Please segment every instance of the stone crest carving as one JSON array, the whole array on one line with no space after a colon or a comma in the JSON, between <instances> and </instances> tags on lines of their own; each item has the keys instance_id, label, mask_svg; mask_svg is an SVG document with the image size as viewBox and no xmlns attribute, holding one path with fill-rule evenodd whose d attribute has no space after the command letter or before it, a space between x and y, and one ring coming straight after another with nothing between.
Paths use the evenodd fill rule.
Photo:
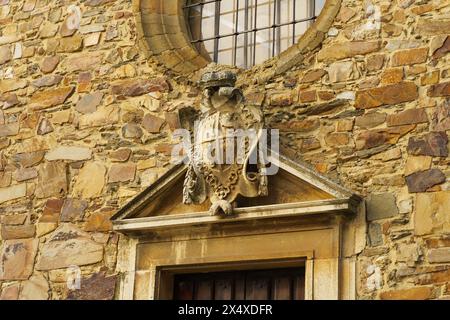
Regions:
<instances>
[{"instance_id":1,"label":"stone crest carving","mask_svg":"<svg viewBox=\"0 0 450 320\"><path fill-rule=\"evenodd\" d=\"M232 214L235 202L239 196L248 197L255 197L267 195L267 178L264 172L264 165L259 161L258 144L264 127L262 110L258 107L246 104L242 91L235 87L236 75L230 71L210 71L203 75L200 82L203 92L201 107L202 113L194 130L195 141L190 152L188 168L184 183L183 200L184 204L201 204L209 198L212 204L210 211L212 215L223 214L228 215Z\"/></svg>"}]
</instances>

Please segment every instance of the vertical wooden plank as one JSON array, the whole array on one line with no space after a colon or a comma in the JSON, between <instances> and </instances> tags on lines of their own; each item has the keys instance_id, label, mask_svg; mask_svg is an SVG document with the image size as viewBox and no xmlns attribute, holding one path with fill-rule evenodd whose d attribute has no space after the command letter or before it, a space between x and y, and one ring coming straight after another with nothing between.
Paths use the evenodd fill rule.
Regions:
<instances>
[{"instance_id":1,"label":"vertical wooden plank","mask_svg":"<svg viewBox=\"0 0 450 320\"><path fill-rule=\"evenodd\" d=\"M195 282L195 289L194 300L212 300L213 298L213 280L199 280Z\"/></svg>"},{"instance_id":2,"label":"vertical wooden plank","mask_svg":"<svg viewBox=\"0 0 450 320\"><path fill-rule=\"evenodd\" d=\"M180 280L182 281L177 281L175 286L174 299L177 300L193 300L194 296L193 294L194 292L194 282L190 280Z\"/></svg>"},{"instance_id":3,"label":"vertical wooden plank","mask_svg":"<svg viewBox=\"0 0 450 320\"><path fill-rule=\"evenodd\" d=\"M231 300L232 298L233 283L231 278L226 278L222 279L219 279L215 281L215 285L214 286L215 292L214 299L217 300Z\"/></svg>"},{"instance_id":4,"label":"vertical wooden plank","mask_svg":"<svg viewBox=\"0 0 450 320\"><path fill-rule=\"evenodd\" d=\"M294 285L294 300L305 300L305 276L306 275L302 274L297 276L293 279Z\"/></svg>"},{"instance_id":5,"label":"vertical wooden plank","mask_svg":"<svg viewBox=\"0 0 450 320\"><path fill-rule=\"evenodd\" d=\"M275 277L274 281L273 294L273 300L291 300L292 296L291 291L292 293L292 287L291 282L292 284L292 278L290 277L283 277L277 276L279 277Z\"/></svg>"},{"instance_id":6,"label":"vertical wooden plank","mask_svg":"<svg viewBox=\"0 0 450 320\"><path fill-rule=\"evenodd\" d=\"M234 295L233 300L245 300L246 295L245 292L245 285L246 287L245 281L245 277L244 277L241 275L236 275L234 278Z\"/></svg>"},{"instance_id":7,"label":"vertical wooden plank","mask_svg":"<svg viewBox=\"0 0 450 320\"><path fill-rule=\"evenodd\" d=\"M268 300L270 297L270 283L269 279L260 277L249 277L246 284L246 300Z\"/></svg>"}]
</instances>

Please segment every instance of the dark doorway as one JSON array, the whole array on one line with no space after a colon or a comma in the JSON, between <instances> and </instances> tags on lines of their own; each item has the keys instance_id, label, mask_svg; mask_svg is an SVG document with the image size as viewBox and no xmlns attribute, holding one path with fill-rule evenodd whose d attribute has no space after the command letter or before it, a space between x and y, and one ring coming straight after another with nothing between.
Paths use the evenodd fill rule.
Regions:
<instances>
[{"instance_id":1,"label":"dark doorway","mask_svg":"<svg viewBox=\"0 0 450 320\"><path fill-rule=\"evenodd\" d=\"M262 270L252 270L225 272L204 273L194 274L182 274L174 276L174 294L173 296L175 300L304 300L305 296L305 270L302 266L297 268Z\"/></svg>"}]
</instances>

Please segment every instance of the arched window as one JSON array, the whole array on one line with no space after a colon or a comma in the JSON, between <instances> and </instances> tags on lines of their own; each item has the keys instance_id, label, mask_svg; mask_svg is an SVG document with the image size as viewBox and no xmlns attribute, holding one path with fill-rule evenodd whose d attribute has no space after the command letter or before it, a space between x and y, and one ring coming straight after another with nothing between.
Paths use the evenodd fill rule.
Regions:
<instances>
[{"instance_id":1,"label":"arched window","mask_svg":"<svg viewBox=\"0 0 450 320\"><path fill-rule=\"evenodd\" d=\"M243 68L249 68L279 54L295 43L314 21L321 11L326 0L189 0L184 7L185 14L188 22L191 41L197 49L200 54L209 60L223 64L233 65Z\"/></svg>"}]
</instances>

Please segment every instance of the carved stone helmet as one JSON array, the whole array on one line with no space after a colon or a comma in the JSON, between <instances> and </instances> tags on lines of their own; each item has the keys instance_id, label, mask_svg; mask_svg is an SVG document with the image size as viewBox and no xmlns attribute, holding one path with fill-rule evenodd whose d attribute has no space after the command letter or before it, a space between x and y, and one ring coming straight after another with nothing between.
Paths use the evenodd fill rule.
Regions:
<instances>
[{"instance_id":1,"label":"carved stone helmet","mask_svg":"<svg viewBox=\"0 0 450 320\"><path fill-rule=\"evenodd\" d=\"M211 71L203 74L199 82L200 86L204 88L205 89L215 87L234 87L237 79L235 74L233 72L229 71Z\"/></svg>"}]
</instances>

